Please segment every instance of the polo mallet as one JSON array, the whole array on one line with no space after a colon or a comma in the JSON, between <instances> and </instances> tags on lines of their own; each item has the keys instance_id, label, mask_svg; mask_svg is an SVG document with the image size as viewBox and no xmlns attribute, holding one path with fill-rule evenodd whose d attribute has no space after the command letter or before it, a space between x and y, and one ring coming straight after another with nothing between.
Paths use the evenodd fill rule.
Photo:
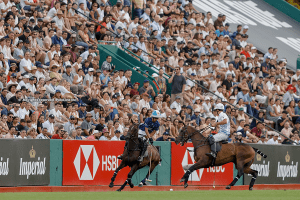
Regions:
<instances>
[{"instance_id":1,"label":"polo mallet","mask_svg":"<svg viewBox=\"0 0 300 200\"><path fill-rule=\"evenodd\" d=\"M214 175L213 188L215 188L215 177L216 171L216 167L215 165Z\"/></svg>"}]
</instances>

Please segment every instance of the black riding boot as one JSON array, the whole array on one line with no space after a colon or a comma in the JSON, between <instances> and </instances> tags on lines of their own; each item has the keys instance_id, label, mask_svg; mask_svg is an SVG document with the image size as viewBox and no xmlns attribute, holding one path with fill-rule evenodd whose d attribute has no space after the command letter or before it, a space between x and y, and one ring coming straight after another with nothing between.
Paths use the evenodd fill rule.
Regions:
<instances>
[{"instance_id":1,"label":"black riding boot","mask_svg":"<svg viewBox=\"0 0 300 200\"><path fill-rule=\"evenodd\" d=\"M207 156L210 156L214 158L215 160L216 156L216 145L215 141L213 137L210 137L209 139L209 143L211 147L211 153L206 153Z\"/></svg>"},{"instance_id":2,"label":"black riding boot","mask_svg":"<svg viewBox=\"0 0 300 200\"><path fill-rule=\"evenodd\" d=\"M141 153L141 154L138 159L139 162L142 162L143 160L144 155L147 149L147 145L146 141L143 141L143 147Z\"/></svg>"}]
</instances>

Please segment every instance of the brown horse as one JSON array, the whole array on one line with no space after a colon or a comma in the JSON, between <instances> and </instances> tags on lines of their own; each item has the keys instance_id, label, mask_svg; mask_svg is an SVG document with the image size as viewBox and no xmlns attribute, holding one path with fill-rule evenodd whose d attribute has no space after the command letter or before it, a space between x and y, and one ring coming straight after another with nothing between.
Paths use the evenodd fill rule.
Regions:
<instances>
[{"instance_id":1,"label":"brown horse","mask_svg":"<svg viewBox=\"0 0 300 200\"><path fill-rule=\"evenodd\" d=\"M110 187L112 188L114 186L114 182L118 172L125 167L128 166L131 168L131 171L129 172L127 180L124 183L117 191L122 191L127 184L128 183L132 189L134 186L131 180L132 177L136 171L148 165L150 167L149 171L151 172L147 173L146 177L142 182L148 179L150 175L157 165L159 164L160 160L160 155L157 149L157 148L152 145L148 145L147 150L149 155L144 157L142 162L138 162L138 158L140 155L140 141L138 138L138 124L133 124L129 129L129 130L127 134L126 139L128 143L123 153L122 160L122 161L119 166L114 173L113 177L111 178L111 182L109 186Z\"/></svg>"},{"instance_id":2,"label":"brown horse","mask_svg":"<svg viewBox=\"0 0 300 200\"><path fill-rule=\"evenodd\" d=\"M252 190L255 181L257 176L258 172L250 168L254 160L255 151L265 158L268 157L260 151L246 144L240 143L228 143L222 145L222 149L218 154L214 166L220 166L232 162L235 164L238 173L234 180L225 188L230 189L238 180L244 173L251 174L252 178L249 186L249 190ZM177 144L181 143L183 146L190 138L192 142L194 147L194 156L196 163L190 167L188 169L182 178L180 182L184 182L185 189L188 185L189 175L195 170L202 168L207 168L211 166L213 158L205 155L211 151L209 146L208 137L204 137L202 133L207 130L207 127L201 130L197 130L191 126L187 126L182 128L175 142Z\"/></svg>"}]
</instances>

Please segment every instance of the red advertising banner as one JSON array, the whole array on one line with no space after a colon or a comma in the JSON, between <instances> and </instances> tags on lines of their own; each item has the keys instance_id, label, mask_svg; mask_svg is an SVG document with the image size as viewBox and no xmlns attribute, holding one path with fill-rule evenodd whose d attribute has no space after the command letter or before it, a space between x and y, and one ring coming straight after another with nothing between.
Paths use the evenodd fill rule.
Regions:
<instances>
[{"instance_id":1,"label":"red advertising banner","mask_svg":"<svg viewBox=\"0 0 300 200\"><path fill-rule=\"evenodd\" d=\"M64 140L63 143L63 185L109 185L111 177L121 162L122 161L116 158L123 153L125 142L123 141L116 142L114 141L73 141ZM114 183L117 185L120 185L124 183L130 170L128 166L119 172Z\"/></svg>"},{"instance_id":2,"label":"red advertising banner","mask_svg":"<svg viewBox=\"0 0 300 200\"><path fill-rule=\"evenodd\" d=\"M190 175L188 183L190 185L213 185L215 179L215 185L228 185L233 179L233 163L228 163L228 164L221 166L202 169L196 170ZM171 150L171 157L172 155L171 163L171 185L181 185L180 180L183 176L185 172L182 167L189 164L194 164L194 152L187 151L187 149L193 150L193 146L191 142L184 146L177 145L172 141Z\"/></svg>"}]
</instances>

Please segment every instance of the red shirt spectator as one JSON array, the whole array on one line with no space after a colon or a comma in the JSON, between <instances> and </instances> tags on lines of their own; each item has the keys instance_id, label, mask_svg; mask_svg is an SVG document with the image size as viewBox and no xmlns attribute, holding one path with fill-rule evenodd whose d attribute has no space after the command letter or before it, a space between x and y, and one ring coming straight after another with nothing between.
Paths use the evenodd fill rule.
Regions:
<instances>
[{"instance_id":1,"label":"red shirt spectator","mask_svg":"<svg viewBox=\"0 0 300 200\"><path fill-rule=\"evenodd\" d=\"M256 127L254 127L251 131L251 133L258 137L260 137L262 134L262 129L260 129Z\"/></svg>"}]
</instances>

